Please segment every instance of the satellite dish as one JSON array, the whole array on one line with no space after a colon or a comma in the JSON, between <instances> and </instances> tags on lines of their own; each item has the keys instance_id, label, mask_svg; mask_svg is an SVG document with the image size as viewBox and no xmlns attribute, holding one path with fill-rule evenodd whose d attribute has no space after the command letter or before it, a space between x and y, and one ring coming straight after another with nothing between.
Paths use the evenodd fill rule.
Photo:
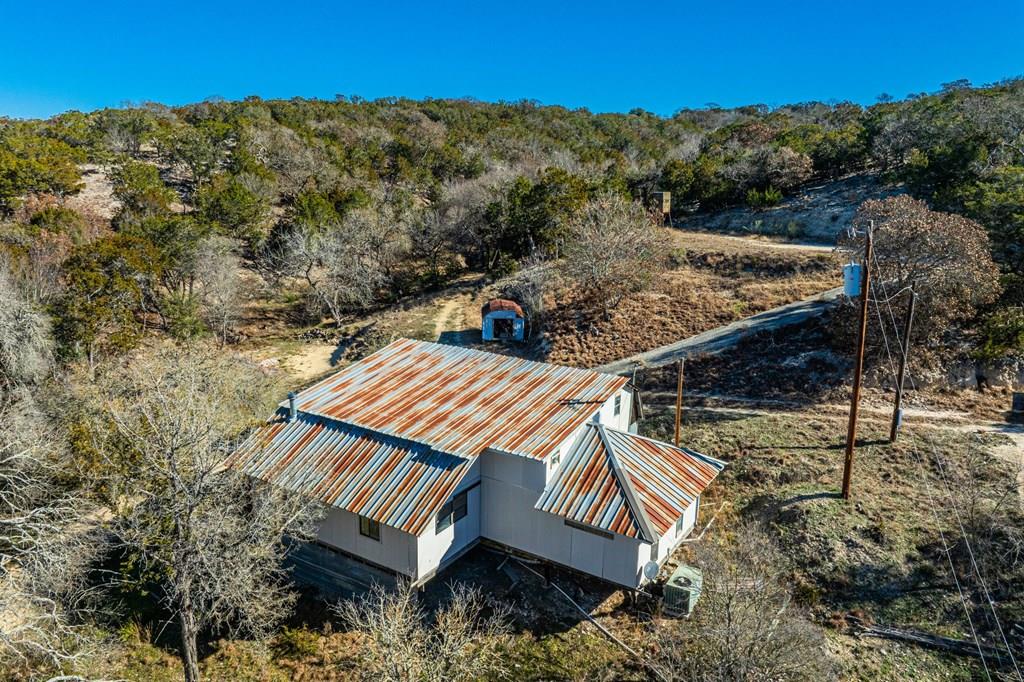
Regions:
<instances>
[{"instance_id":1,"label":"satellite dish","mask_svg":"<svg viewBox=\"0 0 1024 682\"><path fill-rule=\"evenodd\" d=\"M653 561L648 561L643 567L642 571L644 576L647 580L654 580L657 576L660 570L659 565Z\"/></svg>"}]
</instances>

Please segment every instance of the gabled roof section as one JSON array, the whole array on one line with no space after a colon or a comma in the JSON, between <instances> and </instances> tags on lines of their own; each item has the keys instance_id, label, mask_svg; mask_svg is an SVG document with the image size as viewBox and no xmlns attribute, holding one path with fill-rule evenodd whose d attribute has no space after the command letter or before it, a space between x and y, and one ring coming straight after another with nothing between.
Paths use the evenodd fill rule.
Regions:
<instances>
[{"instance_id":1,"label":"gabled roof section","mask_svg":"<svg viewBox=\"0 0 1024 682\"><path fill-rule=\"evenodd\" d=\"M405 339L401 339L305 390L297 396L298 411L328 417L350 425L427 445L433 449L460 456L475 457L488 448L532 458L544 458L552 452L627 382L625 378L580 369L541 363L465 348Z\"/></svg>"},{"instance_id":2,"label":"gabled roof section","mask_svg":"<svg viewBox=\"0 0 1024 682\"><path fill-rule=\"evenodd\" d=\"M687 507L702 493L725 466L723 462L696 452L600 425L589 423L584 429L536 504L535 508L610 532L651 542L664 535L683 514Z\"/></svg>"},{"instance_id":3,"label":"gabled roof section","mask_svg":"<svg viewBox=\"0 0 1024 682\"><path fill-rule=\"evenodd\" d=\"M596 424L588 424L560 464L558 471L534 507L583 524L630 537L642 537L644 533L643 523L638 517L635 506L631 506L624 485L623 477L617 472L617 467L606 441Z\"/></svg>"},{"instance_id":4,"label":"gabled roof section","mask_svg":"<svg viewBox=\"0 0 1024 682\"><path fill-rule=\"evenodd\" d=\"M300 413L293 422L286 422L286 411L280 411L277 417L259 430L229 459L228 464L253 477L416 535L420 534L457 487L470 468L471 460L432 450L426 445L377 434L327 418Z\"/></svg>"}]
</instances>

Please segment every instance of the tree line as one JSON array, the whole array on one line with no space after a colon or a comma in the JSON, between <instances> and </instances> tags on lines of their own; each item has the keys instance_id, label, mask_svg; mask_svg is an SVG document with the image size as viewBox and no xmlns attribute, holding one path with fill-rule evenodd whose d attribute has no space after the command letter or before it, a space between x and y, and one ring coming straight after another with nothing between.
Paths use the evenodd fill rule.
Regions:
<instances>
[{"instance_id":1,"label":"tree line","mask_svg":"<svg viewBox=\"0 0 1024 682\"><path fill-rule=\"evenodd\" d=\"M812 182L870 169L906 186L910 196L862 207L861 217L879 222L879 251L885 278L900 283L931 279L921 303L928 335L981 313L984 353L994 356L1024 347L1021 277L1024 214L1024 81L1010 81L977 90L955 82L938 93L864 107L848 103L686 110L664 118L637 109L626 114L600 114L523 102L489 104L465 100L211 101L179 108L152 104L86 113L69 112L45 121L0 121L0 608L15 617L0 620L0 660L28 671L70 669L90 646L88 623L103 621L92 570L99 561L115 561L120 588L149 593L176 619L187 678L198 678L197 640L203 632L265 635L279 623L293 598L280 567L288 541L308 535L317 515L300 501L233 475L221 465L253 425L269 413L282 390L251 364L223 349L238 339L237 321L253 288L302 297L310 322L335 322L446 283L469 268L488 272L536 318L555 276L570 280L594 315L606 315L624 295L647 286L667 252L646 202L654 191L672 191L677 213L744 205L763 209ZM422 632L407 603L383 597L343 612L373 640L379 611L394 610L415 635L420 675L450 660L473 660L472 616L464 610L480 598L464 593L450 616L458 626L447 641ZM110 218L68 204L96 171L109 181L117 204ZM712 666L728 659L730 631L715 640L676 640L675 647L716 647ZM770 664L773 676L792 669L792 659L731 661L724 672ZM429 646L449 651L453 641L469 648L442 662ZM393 661L379 649L369 668L384 670ZM479 665L498 660L490 649L476 651ZM949 266L951 253L971 267ZM772 606L789 598L772 592ZM498 636L504 624L487 625Z\"/></svg>"}]
</instances>

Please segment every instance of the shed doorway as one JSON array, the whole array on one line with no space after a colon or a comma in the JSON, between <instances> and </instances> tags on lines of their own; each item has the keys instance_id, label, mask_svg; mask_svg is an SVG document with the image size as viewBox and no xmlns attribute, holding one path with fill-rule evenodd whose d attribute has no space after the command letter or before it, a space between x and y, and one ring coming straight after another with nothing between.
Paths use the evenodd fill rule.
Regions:
<instances>
[{"instance_id":1,"label":"shed doorway","mask_svg":"<svg viewBox=\"0 0 1024 682\"><path fill-rule=\"evenodd\" d=\"M494 332L494 337L497 339L512 339L514 336L514 319L503 319L499 318L493 320Z\"/></svg>"}]
</instances>

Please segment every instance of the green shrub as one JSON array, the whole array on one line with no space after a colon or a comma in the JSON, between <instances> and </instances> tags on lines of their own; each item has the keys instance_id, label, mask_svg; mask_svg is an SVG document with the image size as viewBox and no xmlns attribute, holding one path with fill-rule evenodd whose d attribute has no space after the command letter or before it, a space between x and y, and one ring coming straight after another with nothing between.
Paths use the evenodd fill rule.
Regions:
<instances>
[{"instance_id":1,"label":"green shrub","mask_svg":"<svg viewBox=\"0 0 1024 682\"><path fill-rule=\"evenodd\" d=\"M674 269L682 267L689 264L689 260L687 251L685 247L677 247L672 250L669 255L669 264Z\"/></svg>"},{"instance_id":2,"label":"green shrub","mask_svg":"<svg viewBox=\"0 0 1024 682\"><path fill-rule=\"evenodd\" d=\"M782 199L782 192L770 186L762 190L752 188L746 192L746 203L753 208L763 208L778 205Z\"/></svg>"},{"instance_id":3,"label":"green shrub","mask_svg":"<svg viewBox=\"0 0 1024 682\"><path fill-rule=\"evenodd\" d=\"M30 219L30 225L39 229L59 234L66 234L76 242L80 242L85 225L84 220L80 214L72 209L55 205L38 210Z\"/></svg>"},{"instance_id":4,"label":"green shrub","mask_svg":"<svg viewBox=\"0 0 1024 682\"><path fill-rule=\"evenodd\" d=\"M1014 307L999 310L986 319L981 328L978 348L975 353L979 359L992 360L1014 352L1024 352L1024 308L1018 307Z\"/></svg>"},{"instance_id":5,"label":"green shrub","mask_svg":"<svg viewBox=\"0 0 1024 682\"><path fill-rule=\"evenodd\" d=\"M275 647L282 657L295 659L308 657L316 655L319 650L319 635L305 628L294 628L285 626L278 637Z\"/></svg>"},{"instance_id":6,"label":"green shrub","mask_svg":"<svg viewBox=\"0 0 1024 682\"><path fill-rule=\"evenodd\" d=\"M199 303L195 296L172 294L163 300L162 311L166 320L168 333L174 338L180 340L188 340L197 338L206 334L208 330L201 317Z\"/></svg>"}]
</instances>

